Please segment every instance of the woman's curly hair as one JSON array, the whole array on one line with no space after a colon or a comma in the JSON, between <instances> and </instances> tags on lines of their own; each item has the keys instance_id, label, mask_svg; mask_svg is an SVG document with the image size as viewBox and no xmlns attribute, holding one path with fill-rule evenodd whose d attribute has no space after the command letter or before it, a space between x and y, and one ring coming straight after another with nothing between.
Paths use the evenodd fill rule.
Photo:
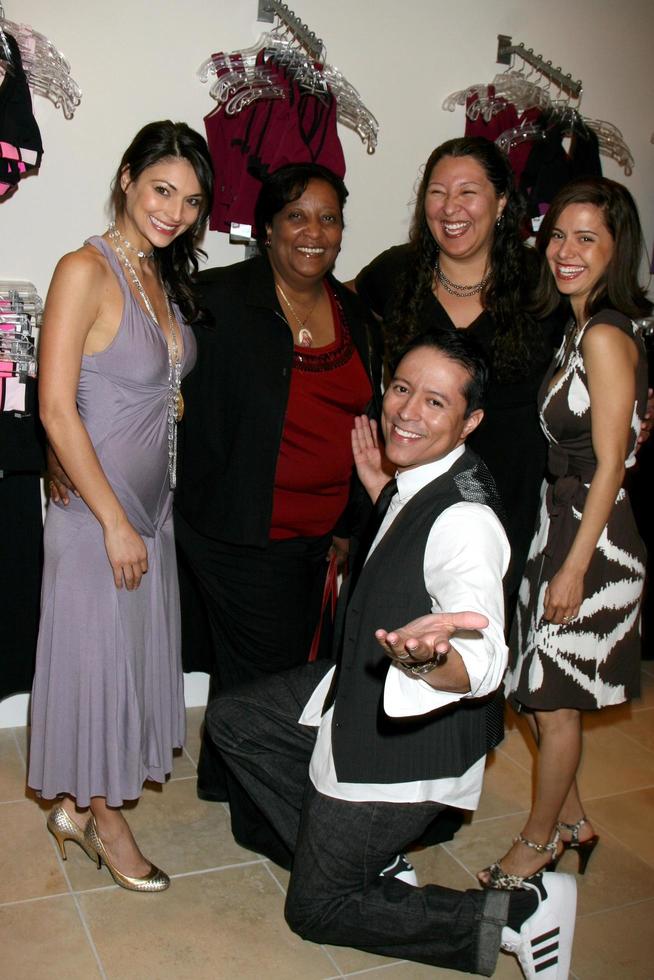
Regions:
<instances>
[{"instance_id":1,"label":"woman's curly hair","mask_svg":"<svg viewBox=\"0 0 654 980\"><path fill-rule=\"evenodd\" d=\"M479 137L450 139L435 149L427 160L419 187L409 237L410 260L400 278L390 312L385 321L388 351L391 358L415 335L425 330L420 314L425 299L432 291L434 270L439 248L428 226L425 214L425 199L433 168L444 157L472 157L482 166L498 197L506 197L506 203L500 219L494 227L490 253L490 273L480 297L482 305L493 317L496 327L493 343L493 369L497 379L510 381L524 376L526 367L535 353L533 320L527 310L526 288L533 277L528 248L523 244L521 232L526 221L526 210L522 197L515 186L514 176L506 156L489 140Z\"/></svg>"}]
</instances>

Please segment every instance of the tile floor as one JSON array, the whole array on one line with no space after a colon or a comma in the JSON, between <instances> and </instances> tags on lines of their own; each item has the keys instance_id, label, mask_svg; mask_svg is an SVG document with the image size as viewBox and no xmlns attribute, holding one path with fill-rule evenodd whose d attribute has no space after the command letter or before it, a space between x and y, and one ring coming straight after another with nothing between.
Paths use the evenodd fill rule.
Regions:
<instances>
[{"instance_id":1,"label":"tile floor","mask_svg":"<svg viewBox=\"0 0 654 980\"><path fill-rule=\"evenodd\" d=\"M44 810L25 793L26 730L0 730L0 976L5 980L93 980L292 980L318 980L357 976L372 980L436 980L460 974L405 962L397 962L345 948L321 947L300 940L287 929L282 912L287 873L232 842L226 806L198 801L193 783L202 710L188 710L189 738L185 751L178 756L171 781L162 789L148 787L130 819L142 849L174 877L170 889L161 895L138 895L116 888L105 869L98 871L78 847L69 843L69 858L64 864L44 826ZM654 662L643 666L643 696L637 703L605 711L587 723L581 785L588 811L602 839L579 886L579 913L571 976L585 980L652 980L654 964ZM474 887L473 872L501 854L509 838L520 829L530 798L531 754L514 719L504 742L490 760L480 810L453 842L413 856L422 881L435 880L454 887ZM515 960L502 954L496 976L505 980L522 976ZM572 855L566 855L563 868L573 870Z\"/></svg>"}]
</instances>

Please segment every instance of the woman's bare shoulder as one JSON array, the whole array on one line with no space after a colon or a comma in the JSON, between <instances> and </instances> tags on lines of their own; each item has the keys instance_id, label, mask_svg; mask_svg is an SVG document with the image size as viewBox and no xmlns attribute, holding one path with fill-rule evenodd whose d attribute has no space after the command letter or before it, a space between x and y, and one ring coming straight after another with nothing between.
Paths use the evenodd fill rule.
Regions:
<instances>
[{"instance_id":1,"label":"woman's bare shoulder","mask_svg":"<svg viewBox=\"0 0 654 980\"><path fill-rule=\"evenodd\" d=\"M62 256L55 269L55 276L59 278L72 279L78 282L83 282L88 285L102 283L112 272L105 256L91 244L85 243L81 247Z\"/></svg>"}]
</instances>

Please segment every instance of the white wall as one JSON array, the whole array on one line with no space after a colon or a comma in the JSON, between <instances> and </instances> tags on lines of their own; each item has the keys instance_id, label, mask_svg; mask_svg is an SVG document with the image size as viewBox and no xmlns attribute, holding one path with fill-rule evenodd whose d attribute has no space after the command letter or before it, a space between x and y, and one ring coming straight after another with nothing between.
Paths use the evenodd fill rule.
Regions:
<instances>
[{"instance_id":1,"label":"white wall","mask_svg":"<svg viewBox=\"0 0 654 980\"><path fill-rule=\"evenodd\" d=\"M584 81L583 112L615 123L622 131L637 163L633 176L626 179L612 161L606 161L605 174L626 181L639 205L649 245L654 237L654 147L649 141L654 129L652 61L654 42L654 4L649 0L547 0L460 0L452 4L437 0L295 0L290 4L327 44L328 60L343 71L381 122L379 150L370 157L357 136L347 130L341 131L348 165L347 231L338 270L341 279L350 277L385 246L404 240L413 188L419 166L438 142L463 133L463 109L448 114L441 107L444 96L473 82L490 80L503 66L496 66L497 34L505 32ZM127 143L142 124L157 118L183 119L203 132L202 118L214 105L195 70L212 51L252 45L266 25L256 23L257 0L68 0L4 0L5 16L28 23L55 42L65 54L83 91L82 104L70 121L40 96L34 102L46 149L40 176L25 180L14 198L0 205L0 278L30 278L44 294L57 258L106 226L104 210L110 179ZM206 244L212 264L241 259L243 247L226 245L223 234L210 232Z\"/></svg>"},{"instance_id":2,"label":"white wall","mask_svg":"<svg viewBox=\"0 0 654 980\"><path fill-rule=\"evenodd\" d=\"M583 111L589 116L608 120L620 127L637 163L632 177L626 178L612 161L605 161L605 175L624 180L638 202L649 247L654 239L654 146L649 142L654 130L652 62L654 39L654 4L649 0L547 0L439 0L295 0L289 4L327 44L328 60L343 71L381 123L379 150L371 157L355 134L342 130L350 195L345 238L337 272L342 279L349 278L384 247L405 240L417 169L435 145L464 131L463 109L450 114L440 108L445 95L472 83L491 80L496 71L497 33L510 34L584 82ZM211 52L249 46L267 26L256 22L257 0L4 0L5 16L29 24L52 40L65 54L83 91L83 102L70 122L44 98L35 99L35 109L46 149L40 175L24 181L15 197L0 205L0 278L31 279L44 296L58 257L106 227L105 207L109 182L126 145L143 123L165 117L184 120L203 132L202 118L214 105L195 71ZM240 260L243 247L228 245L221 234L209 232L205 244L211 265Z\"/></svg>"}]
</instances>

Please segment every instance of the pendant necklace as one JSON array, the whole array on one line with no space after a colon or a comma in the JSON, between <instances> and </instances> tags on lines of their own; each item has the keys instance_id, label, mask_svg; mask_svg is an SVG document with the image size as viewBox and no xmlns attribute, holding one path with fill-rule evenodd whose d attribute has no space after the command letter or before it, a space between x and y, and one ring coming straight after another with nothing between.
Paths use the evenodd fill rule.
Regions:
<instances>
[{"instance_id":1,"label":"pendant necklace","mask_svg":"<svg viewBox=\"0 0 654 980\"><path fill-rule=\"evenodd\" d=\"M298 337L298 346L309 348L313 346L313 336L310 330L306 325L316 306L322 294L317 298L306 315L303 321L300 317L279 283L274 283L286 305L299 326Z\"/></svg>"},{"instance_id":2,"label":"pendant necklace","mask_svg":"<svg viewBox=\"0 0 654 980\"><path fill-rule=\"evenodd\" d=\"M455 283L448 279L440 267L439 261L437 257L434 267L434 272L438 281L449 294L461 298L469 298L481 292L481 291L489 281L490 275L485 276L480 282L470 285Z\"/></svg>"},{"instance_id":3,"label":"pendant necklace","mask_svg":"<svg viewBox=\"0 0 654 980\"><path fill-rule=\"evenodd\" d=\"M177 327L168 295L159 277L164 297L170 334L170 341L167 345L169 371L168 376L167 419L168 463L169 486L172 491L176 486L177 452L177 424L183 416L184 404L181 392L181 362L177 334ZM129 274L131 281L141 298L149 316L161 331L160 325L152 304L131 262L125 252L121 243L127 244L117 232L113 235L110 227L110 237L115 252ZM145 253L138 252L139 257L149 258Z\"/></svg>"}]
</instances>

